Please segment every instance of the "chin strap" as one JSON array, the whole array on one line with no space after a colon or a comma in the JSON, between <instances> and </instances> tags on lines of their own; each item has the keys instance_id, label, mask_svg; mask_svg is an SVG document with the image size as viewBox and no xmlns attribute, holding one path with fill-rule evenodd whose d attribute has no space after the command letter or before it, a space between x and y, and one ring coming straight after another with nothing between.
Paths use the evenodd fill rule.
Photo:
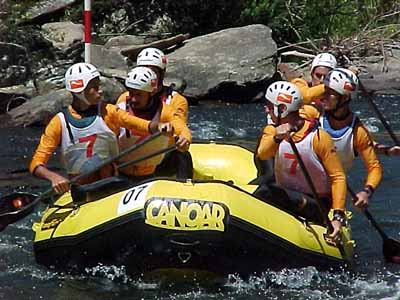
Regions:
<instances>
[{"instance_id":1,"label":"chin strap","mask_svg":"<svg viewBox=\"0 0 400 300\"><path fill-rule=\"evenodd\" d=\"M333 111L329 111L327 112L328 116L338 121L342 121L349 117L350 116L352 112L349 109L344 115L340 116L336 116L335 114L337 110Z\"/></svg>"},{"instance_id":2,"label":"chin strap","mask_svg":"<svg viewBox=\"0 0 400 300\"><path fill-rule=\"evenodd\" d=\"M80 100L87 105L91 106L89 105L91 105L86 98L82 92L80 93L74 93L75 96Z\"/></svg>"},{"instance_id":3,"label":"chin strap","mask_svg":"<svg viewBox=\"0 0 400 300\"><path fill-rule=\"evenodd\" d=\"M345 101L340 101L333 110L329 111L327 111L327 114L334 119L338 121L340 121L344 120L352 113L350 109L347 109L346 113L343 115L339 116L335 115L339 109L349 105L351 98L347 98L349 99Z\"/></svg>"}]
</instances>

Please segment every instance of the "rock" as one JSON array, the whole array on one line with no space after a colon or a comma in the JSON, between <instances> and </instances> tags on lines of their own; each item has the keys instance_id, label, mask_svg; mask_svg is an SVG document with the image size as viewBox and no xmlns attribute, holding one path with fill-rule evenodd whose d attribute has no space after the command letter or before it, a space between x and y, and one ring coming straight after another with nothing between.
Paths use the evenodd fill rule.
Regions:
<instances>
[{"instance_id":1,"label":"rock","mask_svg":"<svg viewBox=\"0 0 400 300\"><path fill-rule=\"evenodd\" d=\"M101 74L109 78L115 78L119 80L120 82L124 82L127 75L127 74L131 68L123 70L118 69L104 68L99 68Z\"/></svg>"},{"instance_id":2,"label":"rock","mask_svg":"<svg viewBox=\"0 0 400 300\"><path fill-rule=\"evenodd\" d=\"M126 91L124 85L120 83L117 79L113 78L101 77L101 87L103 91L103 97L106 102L114 104L122 93Z\"/></svg>"},{"instance_id":3,"label":"rock","mask_svg":"<svg viewBox=\"0 0 400 300\"><path fill-rule=\"evenodd\" d=\"M400 94L400 79L397 73L391 72L389 73L385 73L373 75L372 74L368 74L360 76L360 80L365 88L369 93L388 94Z\"/></svg>"},{"instance_id":4,"label":"rock","mask_svg":"<svg viewBox=\"0 0 400 300\"><path fill-rule=\"evenodd\" d=\"M51 92L45 95L42 95L35 97L7 113L0 116L0 127L25 127L35 125L46 125L54 115L60 111L65 106L71 103L72 99L71 93L64 89Z\"/></svg>"},{"instance_id":5,"label":"rock","mask_svg":"<svg viewBox=\"0 0 400 300\"><path fill-rule=\"evenodd\" d=\"M36 125L46 125L54 115L58 113L64 107L72 102L72 97L70 92L64 89L57 89L46 94L37 96L27 101L21 105L4 114L0 115L0 127L24 127ZM118 99L119 95L126 91L125 90L124 86L114 78L101 77L101 85L104 95L105 102L114 103Z\"/></svg>"},{"instance_id":6,"label":"rock","mask_svg":"<svg viewBox=\"0 0 400 300\"><path fill-rule=\"evenodd\" d=\"M20 84L26 81L28 77L29 73L29 61L26 48L23 47L17 44L9 43L4 43L0 42L0 87L12 86Z\"/></svg>"},{"instance_id":7,"label":"rock","mask_svg":"<svg viewBox=\"0 0 400 300\"><path fill-rule=\"evenodd\" d=\"M27 85L20 85L3 88L0 88L0 114L5 113L24 103L34 96L37 95L36 90L32 82Z\"/></svg>"},{"instance_id":8,"label":"rock","mask_svg":"<svg viewBox=\"0 0 400 300\"><path fill-rule=\"evenodd\" d=\"M139 36L129 35L126 35L122 36L118 36L110 38L105 44L104 46L107 48L116 47L124 47L128 46L145 44L153 42L158 40L158 38L154 36Z\"/></svg>"},{"instance_id":9,"label":"rock","mask_svg":"<svg viewBox=\"0 0 400 300\"><path fill-rule=\"evenodd\" d=\"M76 0L42 0L29 9L26 13L23 19L20 23L33 22L39 22L46 19L49 16L53 15L54 13L64 9L76 3L82 1Z\"/></svg>"},{"instance_id":10,"label":"rock","mask_svg":"<svg viewBox=\"0 0 400 300\"><path fill-rule=\"evenodd\" d=\"M238 100L251 100L267 87L267 82L275 72L274 56L276 55L277 47L271 36L271 29L263 25L251 25L246 27L233 28L190 39L180 48L168 56L168 62L167 73L173 77L186 79L187 83L185 93L186 97Z\"/></svg>"},{"instance_id":11,"label":"rock","mask_svg":"<svg viewBox=\"0 0 400 300\"><path fill-rule=\"evenodd\" d=\"M354 64L362 71L359 77L364 86L367 91L371 93L388 94L400 94L400 80L398 75L400 71L400 60L394 57L388 56L386 64L388 68L387 72L383 72L383 61L381 56L380 58L374 57L367 57L363 58L359 61L355 61Z\"/></svg>"},{"instance_id":12,"label":"rock","mask_svg":"<svg viewBox=\"0 0 400 300\"><path fill-rule=\"evenodd\" d=\"M71 46L77 41L83 42L84 26L80 24L75 24L71 22L52 22L54 23L49 23L42 25L42 33L44 37L51 41L54 47L62 50L67 49Z\"/></svg>"},{"instance_id":13,"label":"rock","mask_svg":"<svg viewBox=\"0 0 400 300\"><path fill-rule=\"evenodd\" d=\"M120 49L116 47L111 48L107 48L101 45L91 44L91 63L98 68L103 69L117 69L128 70L129 68L127 63L127 59L120 53Z\"/></svg>"}]
</instances>

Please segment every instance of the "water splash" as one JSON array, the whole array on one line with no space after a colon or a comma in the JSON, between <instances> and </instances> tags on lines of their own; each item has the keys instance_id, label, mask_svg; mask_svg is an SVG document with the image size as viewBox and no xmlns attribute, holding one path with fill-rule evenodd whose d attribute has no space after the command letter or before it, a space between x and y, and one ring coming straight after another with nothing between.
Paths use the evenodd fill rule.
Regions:
<instances>
[{"instance_id":1,"label":"water splash","mask_svg":"<svg viewBox=\"0 0 400 300\"><path fill-rule=\"evenodd\" d=\"M96 276L106 278L113 281L116 280L120 280L125 283L132 281L130 277L127 275L125 266L120 266L110 265L112 266L103 265L101 263L94 267L86 268L85 269L86 274L93 276Z\"/></svg>"}]
</instances>

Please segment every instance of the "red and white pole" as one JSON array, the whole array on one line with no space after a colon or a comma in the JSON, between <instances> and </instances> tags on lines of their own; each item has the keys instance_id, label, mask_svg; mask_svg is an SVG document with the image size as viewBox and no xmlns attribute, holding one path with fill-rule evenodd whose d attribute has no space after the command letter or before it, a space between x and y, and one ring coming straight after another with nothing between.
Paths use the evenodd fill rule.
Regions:
<instances>
[{"instance_id":1,"label":"red and white pole","mask_svg":"<svg viewBox=\"0 0 400 300\"><path fill-rule=\"evenodd\" d=\"M91 13L92 15L91 8L91 1L93 0L85 0L84 3L84 12L83 16L84 20L84 32L85 54L85 62L90 63L91 59L90 47L91 41Z\"/></svg>"}]
</instances>

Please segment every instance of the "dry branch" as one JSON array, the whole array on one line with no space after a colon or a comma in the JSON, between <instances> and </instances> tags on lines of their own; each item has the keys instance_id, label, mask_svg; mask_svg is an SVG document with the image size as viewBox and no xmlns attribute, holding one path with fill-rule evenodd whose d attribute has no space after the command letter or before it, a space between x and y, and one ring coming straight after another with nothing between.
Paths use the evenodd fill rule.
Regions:
<instances>
[{"instance_id":1,"label":"dry branch","mask_svg":"<svg viewBox=\"0 0 400 300\"><path fill-rule=\"evenodd\" d=\"M188 39L191 36L188 34L180 34L173 37L156 41L151 43L132 46L133 47L128 47L121 49L121 54L135 60L139 52L145 48L150 47L154 47L163 50L171 47L181 43Z\"/></svg>"}]
</instances>

